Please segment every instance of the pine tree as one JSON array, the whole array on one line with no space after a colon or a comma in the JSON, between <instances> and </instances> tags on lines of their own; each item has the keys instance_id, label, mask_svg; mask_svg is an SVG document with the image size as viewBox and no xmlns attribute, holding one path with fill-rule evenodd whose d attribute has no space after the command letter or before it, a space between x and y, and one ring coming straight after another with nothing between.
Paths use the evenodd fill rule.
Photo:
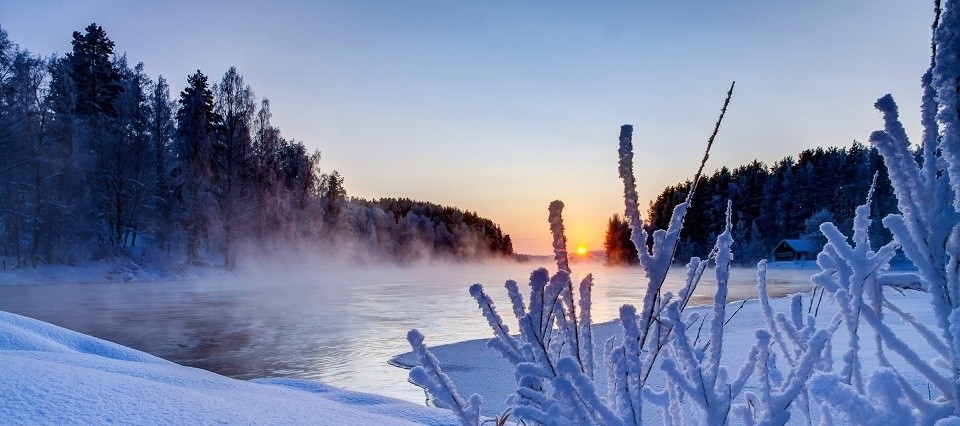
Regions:
<instances>
[{"instance_id":1,"label":"pine tree","mask_svg":"<svg viewBox=\"0 0 960 426\"><path fill-rule=\"evenodd\" d=\"M149 93L149 111L150 115L148 120L151 148L153 154L154 178L152 186L155 213L154 233L160 247L169 250L171 242L171 231L174 221L173 217L175 204L170 182L171 152L175 129L174 116L174 104L170 98L169 87L164 77L160 75Z\"/></svg>"},{"instance_id":2,"label":"pine tree","mask_svg":"<svg viewBox=\"0 0 960 426\"><path fill-rule=\"evenodd\" d=\"M214 111L213 95L208 85L206 76L199 70L188 78L188 87L180 94L175 147L176 161L171 176L175 192L180 202L182 211L181 226L187 237L187 261L194 264L201 264L200 249L202 244L209 240L211 227L215 219L219 218L214 194L212 167L215 138L214 130L221 120Z\"/></svg>"},{"instance_id":3,"label":"pine tree","mask_svg":"<svg viewBox=\"0 0 960 426\"><path fill-rule=\"evenodd\" d=\"M323 193L320 200L322 207L322 215L325 231L328 237L340 233L343 217L343 213L346 200L346 191L343 185L344 179L340 175L338 171L334 170L329 174L323 176L321 185Z\"/></svg>"},{"instance_id":4,"label":"pine tree","mask_svg":"<svg viewBox=\"0 0 960 426\"><path fill-rule=\"evenodd\" d=\"M635 264L639 262L638 253L631 239L631 233L628 222L620 217L618 214L614 214L609 220L604 242L604 246L607 258L607 264L612 265Z\"/></svg>"},{"instance_id":5,"label":"pine tree","mask_svg":"<svg viewBox=\"0 0 960 426\"><path fill-rule=\"evenodd\" d=\"M93 249L96 255L105 255L112 246L121 244L117 234L122 233L123 219L118 218L123 190L116 185L125 179L119 172L126 161L124 150L123 130L118 122L117 102L124 89L121 67L114 59L114 44L103 29L95 24L91 24L82 32L73 32L72 50L51 69L51 106L56 116L53 125L56 136L69 145L69 160L63 174L63 182L60 192L64 197L65 205L70 206L68 214L70 219L59 232L65 236L69 244L79 247L79 242L96 242L80 251Z\"/></svg>"},{"instance_id":6,"label":"pine tree","mask_svg":"<svg viewBox=\"0 0 960 426\"><path fill-rule=\"evenodd\" d=\"M114 44L107 36L103 28L92 22L86 29L84 34L73 32L72 52L66 55L66 61L69 65L69 75L76 89L76 113L80 115L101 115L109 117L116 117L117 111L114 102L122 91L120 70L116 67L112 60Z\"/></svg>"}]
</instances>

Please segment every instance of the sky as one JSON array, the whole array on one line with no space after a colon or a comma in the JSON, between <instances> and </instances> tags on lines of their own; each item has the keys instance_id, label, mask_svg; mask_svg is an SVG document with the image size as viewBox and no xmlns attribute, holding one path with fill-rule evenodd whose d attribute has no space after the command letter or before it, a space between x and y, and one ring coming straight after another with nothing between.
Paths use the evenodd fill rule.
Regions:
<instances>
[{"instance_id":1,"label":"sky","mask_svg":"<svg viewBox=\"0 0 960 426\"><path fill-rule=\"evenodd\" d=\"M163 75L177 93L186 86L186 77L199 69L216 82L230 66L236 66L258 97L270 98L274 123L284 134L322 152L321 168L343 174L348 195L367 198L406 197L464 208L496 221L512 237L516 252L546 255L551 250L546 208L551 200L562 199L569 247L601 248L608 218L623 211L622 186L617 174L617 138L621 124L634 124L635 166L642 209L665 187L692 178L731 81L737 85L706 170L760 160L768 164L816 146L848 146L855 140L863 142L882 124L872 102L888 92L895 96L912 140L919 141L920 77L928 65L932 2L894 0L724 1L543 2L539 1L343 1L202 1L0 1L0 23L13 42L42 55L69 52L72 32L97 22L131 63L143 62L149 76Z\"/></svg>"}]
</instances>

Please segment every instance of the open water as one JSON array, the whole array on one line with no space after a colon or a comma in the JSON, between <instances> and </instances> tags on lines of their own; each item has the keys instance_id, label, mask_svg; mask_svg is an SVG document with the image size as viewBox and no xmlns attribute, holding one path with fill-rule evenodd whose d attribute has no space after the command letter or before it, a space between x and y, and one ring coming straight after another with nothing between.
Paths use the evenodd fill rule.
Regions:
<instances>
[{"instance_id":1,"label":"open water","mask_svg":"<svg viewBox=\"0 0 960 426\"><path fill-rule=\"evenodd\" d=\"M205 369L236 378L287 377L314 379L346 389L380 394L420 403L425 400L422 390L406 382L407 371L387 364L390 357L410 350L404 336L413 327L425 333L428 346L489 337L491 332L466 288L473 283L482 283L505 318L513 318L503 282L514 278L524 291L530 274L539 264L496 263L492 264L442 264L407 267L317 266L282 267L277 270L245 273L238 277L172 282L52 284L0 286L0 310L21 314L141 350L184 365ZM594 273L593 316L595 323L616 319L620 305L631 303L640 306L646 280L640 269L576 263L572 265L576 282L588 272ZM810 270L771 269L767 283L772 293L787 294L809 290ZM733 269L730 284L730 300L756 297L756 278L754 269ZM712 271L708 270L695 295L694 303L709 303L716 288ZM684 270L673 270L663 288L675 292L682 284Z\"/></svg>"}]
</instances>

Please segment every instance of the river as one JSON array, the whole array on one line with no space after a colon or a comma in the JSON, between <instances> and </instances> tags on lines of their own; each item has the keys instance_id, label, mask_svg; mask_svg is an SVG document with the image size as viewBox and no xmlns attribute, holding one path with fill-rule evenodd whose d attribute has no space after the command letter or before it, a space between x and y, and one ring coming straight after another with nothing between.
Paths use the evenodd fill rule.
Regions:
<instances>
[{"instance_id":1,"label":"river","mask_svg":"<svg viewBox=\"0 0 960 426\"><path fill-rule=\"evenodd\" d=\"M407 372L386 363L393 356L410 350L405 340L406 331L415 327L425 334L429 346L491 336L489 328L466 289L474 282L483 284L505 318L509 316L509 302L502 283L509 278L519 282L523 291L535 264L499 263L402 266L287 265L268 270L260 269L228 277L192 281L18 285L0 286L0 310L21 314L127 346L185 365L206 369L234 378L287 377L314 379L346 389L374 393L420 403L425 400L422 390L406 382ZM622 303L640 304L645 284L641 270L589 264L572 264L576 280L591 271L594 275L593 314L595 322L614 320ZM767 279L772 293L785 294L808 290L810 270L773 269ZM731 274L730 300L751 298L756 296L756 275L752 269L734 269ZM695 294L694 304L709 302L716 287L710 270ZM683 270L672 270L664 289L676 291L682 284Z\"/></svg>"}]
</instances>

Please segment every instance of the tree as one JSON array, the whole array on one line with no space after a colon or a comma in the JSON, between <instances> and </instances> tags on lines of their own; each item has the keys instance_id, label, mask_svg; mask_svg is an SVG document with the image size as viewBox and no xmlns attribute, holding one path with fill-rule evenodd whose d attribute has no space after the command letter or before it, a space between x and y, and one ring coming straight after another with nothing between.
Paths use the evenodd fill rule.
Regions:
<instances>
[{"instance_id":1,"label":"tree","mask_svg":"<svg viewBox=\"0 0 960 426\"><path fill-rule=\"evenodd\" d=\"M73 32L72 52L66 55L66 60L69 65L69 75L76 89L76 112L80 115L116 117L117 113L114 102L122 91L120 71L115 65L112 60L114 44L107 36L103 28L92 22L86 29L84 34Z\"/></svg>"},{"instance_id":2,"label":"tree","mask_svg":"<svg viewBox=\"0 0 960 426\"><path fill-rule=\"evenodd\" d=\"M149 87L152 83L143 71L143 63L137 64L132 70L127 66L126 57L121 57L117 64L123 78L121 84L123 89L114 102L115 116L111 121L114 125L103 142L95 145L95 180L99 185L96 191L98 195L100 215L106 223L109 244L116 247L136 246L137 238L147 225L149 215L153 213L152 193L155 169L153 162L156 157L151 153L152 146L150 139L150 104L148 100Z\"/></svg>"},{"instance_id":3,"label":"tree","mask_svg":"<svg viewBox=\"0 0 960 426\"><path fill-rule=\"evenodd\" d=\"M756 221L752 221L748 228L743 220L739 220L734 227L733 234L735 243L732 248L733 252L733 260L734 264L742 266L753 266L760 260L766 258L766 250L763 243L762 236L756 223Z\"/></svg>"},{"instance_id":4,"label":"tree","mask_svg":"<svg viewBox=\"0 0 960 426\"><path fill-rule=\"evenodd\" d=\"M5 254L14 254L17 267L29 264L35 267L40 262L52 263L54 255L54 241L57 236L51 229L61 216L61 206L52 190L58 182L57 178L62 160L46 131L49 115L45 99L45 87L48 82L45 61L9 41L5 32L0 27L0 153L0 215L0 234Z\"/></svg>"},{"instance_id":5,"label":"tree","mask_svg":"<svg viewBox=\"0 0 960 426\"><path fill-rule=\"evenodd\" d=\"M824 208L817 211L804 221L804 231L801 235L802 238L816 241L818 252L826 243L826 239L820 231L820 225L829 222L834 222L834 215L828 210Z\"/></svg>"},{"instance_id":6,"label":"tree","mask_svg":"<svg viewBox=\"0 0 960 426\"><path fill-rule=\"evenodd\" d=\"M639 262L637 249L631 240L631 233L629 225L626 220L622 219L618 214L614 214L608 222L607 230L605 235L604 246L608 265L612 265L635 264Z\"/></svg>"},{"instance_id":7,"label":"tree","mask_svg":"<svg viewBox=\"0 0 960 426\"><path fill-rule=\"evenodd\" d=\"M346 191L343 185L344 180L340 175L338 171L334 170L329 174L322 176L321 185L322 194L320 200L322 211L321 211L323 223L325 227L325 231L328 237L332 237L340 232L342 228L343 213L346 200Z\"/></svg>"},{"instance_id":8,"label":"tree","mask_svg":"<svg viewBox=\"0 0 960 426\"><path fill-rule=\"evenodd\" d=\"M282 168L279 163L278 153L281 142L280 130L271 124L271 116L269 99L263 98L253 120L253 135L252 146L253 150L252 171L256 189L253 194L256 214L253 234L258 241L265 241L269 233L276 235L276 231L283 228L289 213L287 204L283 202L283 193L280 176Z\"/></svg>"},{"instance_id":9,"label":"tree","mask_svg":"<svg viewBox=\"0 0 960 426\"><path fill-rule=\"evenodd\" d=\"M220 124L220 118L214 111L213 95L208 85L206 76L199 70L188 78L188 87L180 94L175 143L176 159L171 173L172 183L182 211L181 226L187 237L187 259L189 263L201 264L200 253L201 245L209 240L211 223L219 219L213 185L212 162L214 151L216 125Z\"/></svg>"},{"instance_id":10,"label":"tree","mask_svg":"<svg viewBox=\"0 0 960 426\"><path fill-rule=\"evenodd\" d=\"M171 231L174 223L175 201L170 183L172 141L175 133L174 110L174 103L170 98L169 87L164 77L160 75L151 89L149 95L149 128L151 148L154 157L153 164L155 168L152 186L155 214L154 232L159 246L170 250Z\"/></svg>"},{"instance_id":11,"label":"tree","mask_svg":"<svg viewBox=\"0 0 960 426\"><path fill-rule=\"evenodd\" d=\"M245 226L242 206L249 193L250 169L253 150L250 129L255 110L255 106L253 93L235 67L230 67L221 80L213 89L215 114L221 119L216 129L217 141L215 147L214 176L218 189L217 193L222 217L224 244L224 267L233 268L235 264L235 246L238 234Z\"/></svg>"},{"instance_id":12,"label":"tree","mask_svg":"<svg viewBox=\"0 0 960 426\"><path fill-rule=\"evenodd\" d=\"M56 136L69 144L69 158L64 175L64 182L61 191L70 210L70 220L62 233L75 245L80 242L95 242L95 253L102 255L109 247L122 245L122 234L125 228L125 189L117 185L125 181L121 171L128 162L129 147L119 121L117 103L124 89L121 67L126 65L124 60L115 61L112 42L101 27L91 23L83 32L73 32L72 51L60 59L51 73L51 106L56 117L54 129Z\"/></svg>"}]
</instances>

